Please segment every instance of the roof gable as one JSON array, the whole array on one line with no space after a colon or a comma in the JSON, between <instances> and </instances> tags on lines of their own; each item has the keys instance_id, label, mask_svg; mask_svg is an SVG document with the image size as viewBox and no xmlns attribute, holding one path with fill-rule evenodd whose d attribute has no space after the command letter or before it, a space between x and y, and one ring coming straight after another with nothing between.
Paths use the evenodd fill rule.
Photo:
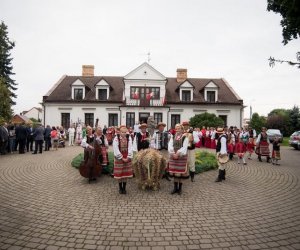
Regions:
<instances>
[{"instance_id":1,"label":"roof gable","mask_svg":"<svg viewBox=\"0 0 300 250\"><path fill-rule=\"evenodd\" d=\"M166 77L159 72L146 62L144 63L129 73L123 78L126 80L134 80L138 79L138 80L142 79L161 80L166 80Z\"/></svg>"},{"instance_id":2,"label":"roof gable","mask_svg":"<svg viewBox=\"0 0 300 250\"><path fill-rule=\"evenodd\" d=\"M210 81L203 87L208 88L219 88L218 84L217 86L216 83L214 81Z\"/></svg>"},{"instance_id":3,"label":"roof gable","mask_svg":"<svg viewBox=\"0 0 300 250\"><path fill-rule=\"evenodd\" d=\"M73 86L85 86L85 84L79 79L78 79L71 84Z\"/></svg>"},{"instance_id":4,"label":"roof gable","mask_svg":"<svg viewBox=\"0 0 300 250\"><path fill-rule=\"evenodd\" d=\"M106 80L102 79L100 81L95 84L95 86L110 86L107 82Z\"/></svg>"},{"instance_id":5,"label":"roof gable","mask_svg":"<svg viewBox=\"0 0 300 250\"><path fill-rule=\"evenodd\" d=\"M195 88L193 84L192 84L187 80L185 81L178 86L180 88L193 88L194 89Z\"/></svg>"}]
</instances>

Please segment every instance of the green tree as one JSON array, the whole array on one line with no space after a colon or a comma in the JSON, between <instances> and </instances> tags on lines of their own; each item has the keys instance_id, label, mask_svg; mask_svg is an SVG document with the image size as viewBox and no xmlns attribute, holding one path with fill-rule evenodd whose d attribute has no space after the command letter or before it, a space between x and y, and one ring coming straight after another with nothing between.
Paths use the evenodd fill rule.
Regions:
<instances>
[{"instance_id":1,"label":"green tree","mask_svg":"<svg viewBox=\"0 0 300 250\"><path fill-rule=\"evenodd\" d=\"M3 78L1 76L0 78L0 122L7 121L9 121L10 120L12 116L11 102L10 96L10 92L4 82Z\"/></svg>"},{"instance_id":2,"label":"green tree","mask_svg":"<svg viewBox=\"0 0 300 250\"><path fill-rule=\"evenodd\" d=\"M15 93L13 92L17 90L17 83L10 77L15 74L12 72L13 68L11 64L12 62L11 52L10 51L14 48L15 44L14 42L10 41L9 37L8 39L8 34L7 27L3 21L2 21L0 25L0 77L2 77L5 85L7 86L7 88L10 92L10 101L12 105L13 105L17 104L12 99L17 97Z\"/></svg>"},{"instance_id":3,"label":"green tree","mask_svg":"<svg viewBox=\"0 0 300 250\"><path fill-rule=\"evenodd\" d=\"M197 115L196 115L190 119L190 126L195 127L202 128L203 126L208 127L213 127L224 126L224 121L220 118L213 114L205 112L205 113Z\"/></svg>"},{"instance_id":4,"label":"green tree","mask_svg":"<svg viewBox=\"0 0 300 250\"><path fill-rule=\"evenodd\" d=\"M300 130L300 115L299 108L298 106L294 106L290 111L289 109L289 116L290 130L289 132L291 133L297 130Z\"/></svg>"},{"instance_id":5,"label":"green tree","mask_svg":"<svg viewBox=\"0 0 300 250\"><path fill-rule=\"evenodd\" d=\"M253 113L252 118L249 125L257 131L258 134L261 130L261 128L266 126L266 118L263 116L259 116L259 114L257 113Z\"/></svg>"},{"instance_id":6,"label":"green tree","mask_svg":"<svg viewBox=\"0 0 300 250\"><path fill-rule=\"evenodd\" d=\"M300 0L268 0L267 10L272 11L281 15L282 19L280 23L282 27L283 44L286 45L290 41L299 37L300 37ZM300 52L296 52L296 58L297 62L288 60L279 60L272 57L269 58L269 64L272 68L275 64L275 62L284 63L288 63L289 65L296 66L300 69Z\"/></svg>"},{"instance_id":7,"label":"green tree","mask_svg":"<svg viewBox=\"0 0 300 250\"><path fill-rule=\"evenodd\" d=\"M297 39L300 35L300 1L298 0L268 0L267 10L270 11L281 14L282 18L281 22L280 23L283 29L282 32L284 45L285 45L290 41L293 39Z\"/></svg>"}]
</instances>

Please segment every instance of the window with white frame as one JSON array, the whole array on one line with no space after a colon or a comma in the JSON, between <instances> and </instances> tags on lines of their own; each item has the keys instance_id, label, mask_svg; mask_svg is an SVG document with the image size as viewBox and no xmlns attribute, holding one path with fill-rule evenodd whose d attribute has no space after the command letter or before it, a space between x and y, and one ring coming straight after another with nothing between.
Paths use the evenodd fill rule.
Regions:
<instances>
[{"instance_id":1,"label":"window with white frame","mask_svg":"<svg viewBox=\"0 0 300 250\"><path fill-rule=\"evenodd\" d=\"M108 83L103 79L102 80L98 82L95 86L96 92L96 100L105 101L109 99L109 93L110 95L109 91L110 92L109 86L110 87Z\"/></svg>"},{"instance_id":2,"label":"window with white frame","mask_svg":"<svg viewBox=\"0 0 300 250\"><path fill-rule=\"evenodd\" d=\"M216 102L216 91L207 91L207 102Z\"/></svg>"},{"instance_id":3,"label":"window with white frame","mask_svg":"<svg viewBox=\"0 0 300 250\"><path fill-rule=\"evenodd\" d=\"M191 90L182 90L182 99L180 100L184 101L188 101L187 102L191 101Z\"/></svg>"},{"instance_id":4,"label":"window with white frame","mask_svg":"<svg viewBox=\"0 0 300 250\"><path fill-rule=\"evenodd\" d=\"M108 98L108 91L107 89L99 88L98 91L98 100L103 101L107 100Z\"/></svg>"},{"instance_id":5,"label":"window with white frame","mask_svg":"<svg viewBox=\"0 0 300 250\"><path fill-rule=\"evenodd\" d=\"M85 86L81 80L77 79L73 84L72 82L72 99L75 100L83 100L85 97Z\"/></svg>"},{"instance_id":6,"label":"window with white frame","mask_svg":"<svg viewBox=\"0 0 300 250\"><path fill-rule=\"evenodd\" d=\"M212 81L210 82L205 86L204 93L204 97L205 101L210 102L217 102L218 100L218 91L219 87Z\"/></svg>"},{"instance_id":7,"label":"window with white frame","mask_svg":"<svg viewBox=\"0 0 300 250\"><path fill-rule=\"evenodd\" d=\"M73 95L74 93L73 97L74 95L73 99L76 100L83 100L83 95L84 89L82 88L75 88L74 86L73 92L74 90Z\"/></svg>"}]
</instances>

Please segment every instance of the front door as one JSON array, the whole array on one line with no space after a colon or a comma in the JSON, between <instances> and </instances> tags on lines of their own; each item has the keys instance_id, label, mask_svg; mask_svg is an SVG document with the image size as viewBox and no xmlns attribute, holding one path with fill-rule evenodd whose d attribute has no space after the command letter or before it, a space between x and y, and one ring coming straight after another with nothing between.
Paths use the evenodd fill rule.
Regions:
<instances>
[{"instance_id":1,"label":"front door","mask_svg":"<svg viewBox=\"0 0 300 250\"><path fill-rule=\"evenodd\" d=\"M140 124L145 123L147 123L147 120L150 115L150 113L139 113L139 118Z\"/></svg>"}]
</instances>

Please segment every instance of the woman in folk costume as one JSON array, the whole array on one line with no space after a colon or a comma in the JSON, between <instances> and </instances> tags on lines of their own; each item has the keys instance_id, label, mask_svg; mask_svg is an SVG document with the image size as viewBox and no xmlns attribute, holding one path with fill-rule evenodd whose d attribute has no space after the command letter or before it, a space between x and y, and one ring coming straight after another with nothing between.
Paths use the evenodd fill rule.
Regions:
<instances>
[{"instance_id":1,"label":"woman in folk costume","mask_svg":"<svg viewBox=\"0 0 300 250\"><path fill-rule=\"evenodd\" d=\"M237 128L236 138L237 140L235 146L235 151L238 157L238 164L240 164L240 160L242 159L244 165L248 165L247 164L245 161L245 157L244 157L246 150L246 148L244 144L243 137L243 132L242 132L238 129Z\"/></svg>"},{"instance_id":2,"label":"woman in folk costume","mask_svg":"<svg viewBox=\"0 0 300 250\"><path fill-rule=\"evenodd\" d=\"M261 156L266 156L268 164L270 161L270 155L269 144L270 142L268 136L266 132L266 128L264 127L263 126L261 133L258 135L256 143L256 149L255 153L258 155L258 159L261 163L262 161Z\"/></svg>"},{"instance_id":3,"label":"woman in folk costume","mask_svg":"<svg viewBox=\"0 0 300 250\"><path fill-rule=\"evenodd\" d=\"M229 159L232 160L233 158L234 153L235 151L236 135L236 131L234 131L233 127L230 127L229 131L227 133L227 148L229 156Z\"/></svg>"},{"instance_id":4,"label":"woman in folk costume","mask_svg":"<svg viewBox=\"0 0 300 250\"><path fill-rule=\"evenodd\" d=\"M122 194L126 194L126 184L127 178L129 178L133 177L132 161L131 163L131 161L133 156L132 145L132 141L131 137L127 133L128 131L125 125L121 125L123 126L120 126L120 134L115 136L115 137L113 141L114 163L114 178L118 180L119 184L119 193Z\"/></svg>"},{"instance_id":5,"label":"woman in folk costume","mask_svg":"<svg viewBox=\"0 0 300 250\"><path fill-rule=\"evenodd\" d=\"M255 130L253 130L250 126L248 132L249 133L249 137L247 145L248 157L249 160L251 160L251 157L254 151L255 147L255 142L256 134Z\"/></svg>"},{"instance_id":6,"label":"woman in folk costume","mask_svg":"<svg viewBox=\"0 0 300 250\"><path fill-rule=\"evenodd\" d=\"M213 127L211 131L211 146L210 144L211 148L210 146L211 149L216 149L216 131L214 127Z\"/></svg>"},{"instance_id":7,"label":"woman in folk costume","mask_svg":"<svg viewBox=\"0 0 300 250\"><path fill-rule=\"evenodd\" d=\"M210 148L211 144L211 128L208 127L207 131L206 129L205 145L206 148Z\"/></svg>"},{"instance_id":8,"label":"woman in folk costume","mask_svg":"<svg viewBox=\"0 0 300 250\"><path fill-rule=\"evenodd\" d=\"M195 147L200 148L202 145L202 131L201 133L200 128L195 128L194 131L196 131L197 137L198 135L199 140L196 144L195 142Z\"/></svg>"},{"instance_id":9,"label":"woman in folk costume","mask_svg":"<svg viewBox=\"0 0 300 250\"><path fill-rule=\"evenodd\" d=\"M104 136L103 131L101 127L99 125L96 129L95 136L96 134L96 140L100 146L101 150L101 154L99 156L99 160L103 168L109 164L108 159L108 149L109 147L108 142L105 135Z\"/></svg>"},{"instance_id":10,"label":"woman in folk costume","mask_svg":"<svg viewBox=\"0 0 300 250\"><path fill-rule=\"evenodd\" d=\"M182 178L188 178L189 174L189 170L187 164L187 150L189 142L188 138L183 135L183 126L180 124L176 124L175 127L176 132L175 135L170 138L168 146L169 158L169 174L174 177L174 188L171 194L179 193L179 196L182 192Z\"/></svg>"},{"instance_id":11,"label":"woman in folk costume","mask_svg":"<svg viewBox=\"0 0 300 250\"><path fill-rule=\"evenodd\" d=\"M278 137L275 137L273 142L272 143L273 147L272 152L272 164L275 165L281 165L277 161L281 159L280 154L280 146Z\"/></svg>"}]
</instances>

